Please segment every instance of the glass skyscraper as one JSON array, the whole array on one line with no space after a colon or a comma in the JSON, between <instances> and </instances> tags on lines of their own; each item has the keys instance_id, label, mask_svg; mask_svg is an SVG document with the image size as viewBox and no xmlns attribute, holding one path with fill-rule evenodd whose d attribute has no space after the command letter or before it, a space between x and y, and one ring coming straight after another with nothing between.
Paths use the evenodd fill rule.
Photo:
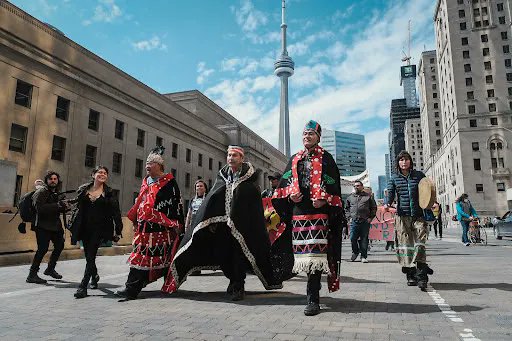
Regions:
<instances>
[{"instance_id":1,"label":"glass skyscraper","mask_svg":"<svg viewBox=\"0 0 512 341\"><path fill-rule=\"evenodd\" d=\"M343 132L324 129L322 132L321 144L323 148L333 155L341 176L347 176L358 175L366 170L366 160L365 139L364 135Z\"/></svg>"}]
</instances>

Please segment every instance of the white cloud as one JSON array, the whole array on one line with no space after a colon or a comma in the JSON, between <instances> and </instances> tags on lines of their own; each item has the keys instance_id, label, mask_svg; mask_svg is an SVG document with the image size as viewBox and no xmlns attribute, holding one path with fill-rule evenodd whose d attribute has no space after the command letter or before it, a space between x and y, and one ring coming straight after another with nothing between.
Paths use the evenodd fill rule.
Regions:
<instances>
[{"instance_id":1,"label":"white cloud","mask_svg":"<svg viewBox=\"0 0 512 341\"><path fill-rule=\"evenodd\" d=\"M199 85L202 85L212 73L214 73L215 70L206 68L206 63L204 62L199 62L198 65L197 69L198 75L196 80Z\"/></svg>"},{"instance_id":2,"label":"white cloud","mask_svg":"<svg viewBox=\"0 0 512 341\"><path fill-rule=\"evenodd\" d=\"M231 11L235 14L237 24L241 27L244 32L253 32L257 30L261 26L267 24L268 20L267 16L262 12L254 8L253 3L249 0L242 0L240 8L231 7Z\"/></svg>"},{"instance_id":3,"label":"white cloud","mask_svg":"<svg viewBox=\"0 0 512 341\"><path fill-rule=\"evenodd\" d=\"M122 14L121 8L115 3L115 0L99 0L99 4L95 8L93 18L83 21L83 25L87 26L95 22L100 22L109 23L113 22L117 18L119 18Z\"/></svg>"},{"instance_id":4,"label":"white cloud","mask_svg":"<svg viewBox=\"0 0 512 341\"><path fill-rule=\"evenodd\" d=\"M144 51L159 50L163 51L167 50L167 45L163 43L161 39L157 36L153 36L152 38L146 40L142 40L137 42L132 43L132 46L135 51Z\"/></svg>"},{"instance_id":5,"label":"white cloud","mask_svg":"<svg viewBox=\"0 0 512 341\"><path fill-rule=\"evenodd\" d=\"M49 16L53 14L59 8L55 5L51 5L48 1L49 0L38 0L37 2L37 6L40 11L46 16Z\"/></svg>"}]
</instances>

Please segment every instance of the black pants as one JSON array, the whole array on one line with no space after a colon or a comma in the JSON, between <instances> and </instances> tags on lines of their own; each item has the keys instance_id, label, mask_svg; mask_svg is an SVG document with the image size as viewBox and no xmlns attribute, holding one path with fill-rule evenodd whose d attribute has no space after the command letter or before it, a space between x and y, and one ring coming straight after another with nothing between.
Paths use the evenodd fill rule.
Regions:
<instances>
[{"instance_id":1,"label":"black pants","mask_svg":"<svg viewBox=\"0 0 512 341\"><path fill-rule=\"evenodd\" d=\"M433 225L436 238L438 235L438 228L439 230L439 237L442 238L442 228L443 230L442 222L441 222L438 220L436 220Z\"/></svg>"},{"instance_id":2,"label":"black pants","mask_svg":"<svg viewBox=\"0 0 512 341\"><path fill-rule=\"evenodd\" d=\"M90 279L98 274L97 268L95 263L96 255L101 243L101 237L98 236L98 234L93 233L90 235L84 237L82 241L83 243L85 259L86 259L86 266L83 278L81 282L80 287L86 289Z\"/></svg>"},{"instance_id":3,"label":"black pants","mask_svg":"<svg viewBox=\"0 0 512 341\"><path fill-rule=\"evenodd\" d=\"M249 266L245 256L243 253L239 243L232 235L228 228L218 228L215 235L217 241L216 245L218 246L215 251L216 255L215 256L219 261L222 271L226 277L238 287L244 284L247 270Z\"/></svg>"},{"instance_id":4,"label":"black pants","mask_svg":"<svg viewBox=\"0 0 512 341\"><path fill-rule=\"evenodd\" d=\"M321 288L321 274L323 274L319 271L315 271L315 272L308 274L307 289L308 303L310 302L309 301L317 303L319 303L319 292Z\"/></svg>"},{"instance_id":5,"label":"black pants","mask_svg":"<svg viewBox=\"0 0 512 341\"><path fill-rule=\"evenodd\" d=\"M36 271L38 270L43 258L48 251L50 240L53 244L54 248L49 260L48 265L49 268L55 268L55 266L61 253L64 248L64 232L61 228L57 231L50 231L36 228L35 233L36 233L37 247L38 247L33 260L31 268Z\"/></svg>"}]
</instances>

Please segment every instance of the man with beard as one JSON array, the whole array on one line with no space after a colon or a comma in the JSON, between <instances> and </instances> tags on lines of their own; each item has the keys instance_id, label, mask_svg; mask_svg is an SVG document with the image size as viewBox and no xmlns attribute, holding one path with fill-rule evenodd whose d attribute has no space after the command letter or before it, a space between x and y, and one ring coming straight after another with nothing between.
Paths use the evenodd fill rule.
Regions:
<instances>
[{"instance_id":1,"label":"man with beard","mask_svg":"<svg viewBox=\"0 0 512 341\"><path fill-rule=\"evenodd\" d=\"M270 261L270 243L265 224L261 196L256 185L257 175L252 165L248 162L244 162L244 148L237 146L229 146L227 153L227 165L220 169L215 184L204 200L192 223L193 228L187 230L173 261L163 291L170 293L175 292L186 279L187 275L197 270L216 269L221 269L226 277L230 280L227 291L233 301L244 300L245 292L244 288L246 273L250 269L258 277L266 289L278 289L283 286L275 279Z\"/></svg>"},{"instance_id":2,"label":"man with beard","mask_svg":"<svg viewBox=\"0 0 512 341\"><path fill-rule=\"evenodd\" d=\"M164 172L164 160L162 156L164 148L160 146L152 150L147 159L146 164L147 175L143 181L138 197L134 205L129 211L127 215L134 225L133 250L129 258L130 270L125 289L115 293L126 299L136 299L143 287L161 277L166 275L179 241L179 235L183 232L184 224L183 210L179 188L172 174Z\"/></svg>"},{"instance_id":3,"label":"man with beard","mask_svg":"<svg viewBox=\"0 0 512 341\"><path fill-rule=\"evenodd\" d=\"M36 211L36 217L33 225L36 234L37 248L30 270L29 275L26 280L27 283L45 284L47 281L39 277L37 273L41 262L48 250L50 241L53 243L54 248L50 257L47 268L44 272L44 274L59 280L63 276L56 272L55 268L61 253L64 248L64 232L60 218L60 214L68 210L68 203L59 196L59 191L62 184L59 173L49 170L44 178L44 182L42 186L36 185L36 191L31 198Z\"/></svg>"},{"instance_id":4,"label":"man with beard","mask_svg":"<svg viewBox=\"0 0 512 341\"><path fill-rule=\"evenodd\" d=\"M272 199L273 206L281 218L287 225L288 233L284 233L280 238L291 238L295 260L293 269L294 273L306 272L308 276L307 289L307 305L304 311L305 316L317 315L320 311L319 300L319 292L321 285L321 273L328 273L328 288L330 292L337 291L339 287L339 267L341 255L341 231L346 222L343 210L343 204L341 200L340 177L338 168L331 154L318 145L321 135L321 126L316 122L311 120L306 124L302 135L304 148L292 156L277 188Z\"/></svg>"}]
</instances>

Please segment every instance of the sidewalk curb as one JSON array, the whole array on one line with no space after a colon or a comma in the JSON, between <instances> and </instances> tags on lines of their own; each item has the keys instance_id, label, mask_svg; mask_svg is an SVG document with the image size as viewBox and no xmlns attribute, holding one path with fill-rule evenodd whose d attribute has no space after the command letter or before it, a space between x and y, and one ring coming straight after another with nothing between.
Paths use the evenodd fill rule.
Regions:
<instances>
[{"instance_id":1,"label":"sidewalk curb","mask_svg":"<svg viewBox=\"0 0 512 341\"><path fill-rule=\"evenodd\" d=\"M0 267L9 266L29 264L32 262L35 252L27 252L25 253L16 253L12 254L0 255ZM130 253L132 250L132 245L126 245L124 246L100 247L98 251L98 256L109 256L124 255ZM84 258L83 249L71 249L69 250L63 250L59 258L59 261L79 259ZM47 252L42 262L47 262L52 252Z\"/></svg>"}]
</instances>

